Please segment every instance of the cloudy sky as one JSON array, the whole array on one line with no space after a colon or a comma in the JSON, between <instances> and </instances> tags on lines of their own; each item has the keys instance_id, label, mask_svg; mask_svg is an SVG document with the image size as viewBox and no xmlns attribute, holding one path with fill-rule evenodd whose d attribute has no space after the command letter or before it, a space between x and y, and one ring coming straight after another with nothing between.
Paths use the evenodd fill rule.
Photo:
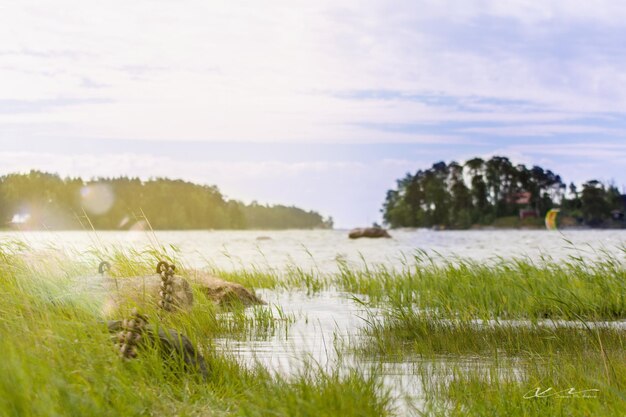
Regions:
<instances>
[{"instance_id":1,"label":"cloudy sky","mask_svg":"<svg viewBox=\"0 0 626 417\"><path fill-rule=\"evenodd\" d=\"M38 169L86 177L106 175L165 176L218 185L227 196L245 201L294 204L333 216L340 228L376 222L385 193L398 177L439 160L464 160L473 156L507 155L516 162L541 165L559 173L568 181L580 182L593 177L626 186L626 3L610 0L544 0L280 1L139 0L102 2L57 0L53 2L20 0L0 2L0 173Z\"/></svg>"}]
</instances>

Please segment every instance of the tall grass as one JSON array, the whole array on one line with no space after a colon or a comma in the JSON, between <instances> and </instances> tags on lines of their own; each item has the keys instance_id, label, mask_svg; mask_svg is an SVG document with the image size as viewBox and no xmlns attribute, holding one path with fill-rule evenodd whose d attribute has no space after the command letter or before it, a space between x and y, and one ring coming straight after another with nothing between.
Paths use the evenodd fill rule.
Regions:
<instances>
[{"instance_id":1,"label":"tall grass","mask_svg":"<svg viewBox=\"0 0 626 417\"><path fill-rule=\"evenodd\" d=\"M209 372L207 380L185 368L183 360L164 356L156 346L143 348L136 360L126 361L118 358L106 324L93 306L73 290L81 274L89 272L95 266L66 259L29 260L19 245L0 249L0 376L0 416L145 416L160 415L203 416L207 415L286 416L387 415L388 399L376 378L354 371L346 374L337 370L327 371L311 365L296 376L282 377L260 365L244 366L229 354L214 350L210 339L218 336L249 337L257 331L272 332L272 323L289 323L289 317L274 307L245 312L238 310L222 312L198 292L192 312L164 315L155 309L144 311L150 322L176 329L187 335L205 357ZM152 272L153 262L145 261L157 256L155 251L126 256L112 250L117 275Z\"/></svg>"},{"instance_id":2,"label":"tall grass","mask_svg":"<svg viewBox=\"0 0 626 417\"><path fill-rule=\"evenodd\" d=\"M344 264L340 266L340 272L332 279L338 286L352 293L367 295L372 302L383 301L398 306L411 306L416 309L433 310L449 316L464 316L468 318L556 318L575 319L584 318L589 320L618 319L626 317L626 269L623 262L607 254L605 258L591 263L581 259L535 263L527 259L502 260L494 264L482 264L471 260L457 259L441 262L430 262L419 254L414 263L406 265L401 272L381 266L375 268L353 269Z\"/></svg>"},{"instance_id":3,"label":"tall grass","mask_svg":"<svg viewBox=\"0 0 626 417\"><path fill-rule=\"evenodd\" d=\"M626 327L612 320L626 318L626 272L623 261L607 255L592 264L579 256L558 262L547 258L538 264L526 259L502 260L488 265L460 259L436 262L419 254L416 262L400 271L380 267L355 269L342 264L335 284L349 291L367 296L363 304L371 309L365 316L366 326L363 337L353 349L358 356L393 362L418 361L418 369L426 400L424 414L442 416L621 416L626 415Z\"/></svg>"},{"instance_id":4,"label":"tall grass","mask_svg":"<svg viewBox=\"0 0 626 417\"><path fill-rule=\"evenodd\" d=\"M490 363L479 366L456 366L426 371L422 370L427 399L426 414L437 416L588 416L618 417L626 414L626 397L624 389L626 366L622 354L614 352L610 355L614 374L608 377L605 372L604 359L595 352L584 351L576 354L566 355L546 355L516 361L513 367L506 358L493 359Z\"/></svg>"},{"instance_id":5,"label":"tall grass","mask_svg":"<svg viewBox=\"0 0 626 417\"><path fill-rule=\"evenodd\" d=\"M586 351L605 352L609 351L618 352L626 352L626 328L604 324L597 325L577 322L552 322L548 321L536 323L521 321L484 322L480 320L465 320L451 319L413 311L392 309L380 314L379 310L370 314L365 332L367 336L364 344L360 346L361 352L375 355L379 354L388 356L419 355L490 355L529 356L537 352L542 355L574 353Z\"/></svg>"},{"instance_id":6,"label":"tall grass","mask_svg":"<svg viewBox=\"0 0 626 417\"><path fill-rule=\"evenodd\" d=\"M607 254L593 263L578 255L565 261L519 259L482 263L461 259L434 259L419 251L398 270L363 262L359 268L339 260L337 272L322 273L317 267L309 271L295 265L281 271L253 266L232 272L209 267L208 272L252 288L288 289L313 294L329 288L341 290L370 309L362 339L337 349L351 349L357 362L378 363L418 359L417 372L423 383L427 415L507 415L530 416L559 415L625 416L626 352L625 330L612 324L600 325L589 322L626 319L626 271L623 260ZM0 347L3 357L0 366L0 416L43 415L389 415L390 398L381 382L380 369L366 373L341 367L328 371L310 363L297 375L284 378L259 364L244 367L233 356L215 349L212 339L225 337L239 340L266 339L285 332L297 318L275 305L224 310L211 303L198 288L194 288L195 303L190 312L164 315L155 308L144 311L151 321L186 334L206 358L210 374L206 381L187 370L181 360L163 358L157 348L145 348L137 361L120 361L101 316L97 299L90 300L75 289L83 276L94 274L97 263L104 258L113 264L113 276L152 274L156 260L165 259L177 265L177 273L184 276L190 272L177 248L155 243L143 250L99 246L79 256L47 250L45 260L20 241L0 247ZM524 398L537 387L554 391L598 389L598 398L555 398Z\"/></svg>"},{"instance_id":7,"label":"tall grass","mask_svg":"<svg viewBox=\"0 0 626 417\"><path fill-rule=\"evenodd\" d=\"M457 259L447 262L426 262L421 258L399 270L381 266L364 266L356 269L344 262L338 262L338 272L321 274L294 267L282 272L254 268L229 272L213 270L214 274L250 287L303 289L312 294L324 289L337 288L353 294L366 296L370 302L405 306L409 305L417 309L435 310L448 315L464 315L474 318L525 318L533 320L547 318L602 320L612 320L626 318L626 269L623 262L608 255L604 259L591 262L580 259L536 263L526 259L502 260L493 264L482 264L471 260Z\"/></svg>"}]
</instances>

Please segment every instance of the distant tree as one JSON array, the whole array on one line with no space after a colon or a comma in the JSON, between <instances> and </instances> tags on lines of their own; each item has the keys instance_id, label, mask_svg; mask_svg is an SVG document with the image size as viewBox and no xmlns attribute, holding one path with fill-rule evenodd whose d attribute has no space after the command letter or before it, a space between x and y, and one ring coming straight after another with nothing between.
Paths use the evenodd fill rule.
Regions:
<instances>
[{"instance_id":1,"label":"distant tree","mask_svg":"<svg viewBox=\"0 0 626 417\"><path fill-rule=\"evenodd\" d=\"M582 207L582 211L585 222L590 225L597 225L602 223L610 214L610 204L606 197L606 191L603 185L598 180L590 180L584 184L581 196Z\"/></svg>"},{"instance_id":2,"label":"distant tree","mask_svg":"<svg viewBox=\"0 0 626 417\"><path fill-rule=\"evenodd\" d=\"M160 178L143 181L137 178L98 178L87 182L79 178L61 178L57 175L34 171L27 174L11 174L0 177L0 217L5 227L9 225L15 215L23 212L29 215L29 228L68 229L93 226L97 229L122 229L131 227L145 216L154 229L196 229L291 228L332 228L332 219L324 220L320 214L295 207L247 205L234 200L227 200L215 186L200 185L185 181ZM98 186L109 189L113 199L104 212L91 212L87 208L88 221L85 216L83 199Z\"/></svg>"},{"instance_id":3,"label":"distant tree","mask_svg":"<svg viewBox=\"0 0 626 417\"><path fill-rule=\"evenodd\" d=\"M609 217L611 209L622 207L624 200L615 186L606 187L597 181L591 181L585 184L581 194L572 183L567 198L567 187L558 174L538 166L529 169L524 164L513 165L507 157L495 156L487 160L472 158L463 164L439 162L425 170L420 170L397 181L396 189L388 190L382 210L385 223L392 227L420 227L443 226L455 228L465 228L475 223L490 224L498 217L517 216L520 209L535 209L542 217L550 208L559 207L571 210L575 216L582 211L587 224L598 225Z\"/></svg>"},{"instance_id":4,"label":"distant tree","mask_svg":"<svg viewBox=\"0 0 626 417\"><path fill-rule=\"evenodd\" d=\"M450 224L456 228L465 228L470 226L472 222L472 213L473 209L472 198L470 190L467 186L464 179L464 167L456 162L449 163L449 174L450 206Z\"/></svg>"}]
</instances>

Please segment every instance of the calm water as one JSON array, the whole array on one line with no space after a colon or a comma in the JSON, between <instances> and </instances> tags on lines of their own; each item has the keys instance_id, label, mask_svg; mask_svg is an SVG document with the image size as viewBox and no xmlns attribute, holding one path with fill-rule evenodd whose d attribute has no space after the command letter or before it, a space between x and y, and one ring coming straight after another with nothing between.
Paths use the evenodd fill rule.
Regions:
<instances>
[{"instance_id":1,"label":"calm water","mask_svg":"<svg viewBox=\"0 0 626 417\"><path fill-rule=\"evenodd\" d=\"M400 415L404 415L414 408L420 409L424 402L422 383L416 372L416 367L426 365L421 361L408 359L398 362L390 362L370 361L346 352L348 343L359 343L365 322L362 318L368 316L361 305L353 300L349 294L332 291L328 291L312 296L296 292L262 290L257 292L270 305L262 308L276 309L278 305L285 314L295 318L294 322L285 326L279 326L274 334L242 341L226 338L216 339L218 348L233 354L242 361L250 365L259 363L267 368L284 375L294 374L304 369L306 362L330 371L338 368L344 371L355 368L367 375L373 367L382 366L383 384L393 394L395 407L401 410Z\"/></svg>"},{"instance_id":2,"label":"calm water","mask_svg":"<svg viewBox=\"0 0 626 417\"><path fill-rule=\"evenodd\" d=\"M524 256L536 259L546 256L561 259L571 256L581 256L586 259L592 259L598 256L598 251L607 251L623 259L626 245L626 230L575 230L562 232L506 230L488 231L454 231L404 230L392 231L392 239L365 239L351 240L347 238L347 231L340 230L328 231L289 230L285 231L201 231L179 232L96 232L0 232L0 240L18 238L26 241L36 248L57 248L83 252L95 247L113 245L140 248L156 243L176 246L189 266L200 268L210 263L222 269L237 269L251 266L276 268L281 270L291 263L306 268L315 267L324 272L336 270L338 257L357 265L362 264L361 256L370 264L383 263L392 266L400 266L404 256L411 257L419 248L433 255L458 256L481 261Z\"/></svg>"},{"instance_id":3,"label":"calm water","mask_svg":"<svg viewBox=\"0 0 626 417\"><path fill-rule=\"evenodd\" d=\"M625 260L626 231L567 231L563 233L543 231L459 231L401 230L392 232L393 239L349 240L346 231L298 231L158 232L154 234L143 232L0 232L0 240L20 239L43 251L62 250L85 253L90 249L109 246L142 248L156 244L176 246L187 265L198 268L211 264L223 269L237 269L254 266L281 269L294 264L304 268L316 268L323 272L336 271L338 257L358 266L366 259L369 264L384 264L398 267L417 250L423 250L434 256L455 256L494 263L498 258L527 257L538 260L548 255L556 260L576 256L590 261L606 252ZM275 334L243 340L224 338L216 340L218 348L233 354L244 363L259 363L277 372L288 375L304 368L305 359L328 369L341 365L342 369L358 368L367 373L371 366L382 366L384 386L395 396L394 406L399 415L413 414L424 405L421 372L435 366L448 365L488 370L490 364L473 357L441 358L440 363L426 362L419 358L403 358L402 362L373 362L352 356L341 349L343 342L359 342L364 325L362 306L345 293L330 291L312 296L299 292L260 290L258 294L270 304L260 308L279 309L295 318L295 322L284 328L279 326ZM625 323L612 323L622 328Z\"/></svg>"}]
</instances>

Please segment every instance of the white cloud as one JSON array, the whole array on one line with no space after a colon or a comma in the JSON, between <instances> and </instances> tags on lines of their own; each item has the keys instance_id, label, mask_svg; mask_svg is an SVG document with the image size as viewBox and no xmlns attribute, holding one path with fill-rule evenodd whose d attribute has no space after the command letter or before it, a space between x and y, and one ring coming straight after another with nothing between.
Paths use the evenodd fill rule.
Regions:
<instances>
[{"instance_id":1,"label":"white cloud","mask_svg":"<svg viewBox=\"0 0 626 417\"><path fill-rule=\"evenodd\" d=\"M510 152L521 152L532 154L560 156L566 156L586 158L599 159L609 162L626 161L626 144L606 143L599 142L579 143L572 143L547 144L531 145L514 145L507 148Z\"/></svg>"},{"instance_id":2,"label":"white cloud","mask_svg":"<svg viewBox=\"0 0 626 417\"><path fill-rule=\"evenodd\" d=\"M563 134L590 134L613 135L619 135L623 133L620 129L598 126L571 124L523 124L525 125L507 126L476 127L459 129L460 132L472 133L488 135L493 135L503 137L514 137L518 136L529 137L541 137L558 135ZM538 151L541 147L539 145Z\"/></svg>"},{"instance_id":3,"label":"white cloud","mask_svg":"<svg viewBox=\"0 0 626 417\"><path fill-rule=\"evenodd\" d=\"M564 40L558 30L605 28L618 35L626 20L626 8L616 2L536 1L427 1L417 2L351 1L347 2L317 1L236 2L191 0L175 2L133 1L92 2L60 0L51 7L36 1L5 3L0 11L0 99L35 100L97 98L111 101L62 107L38 114L3 116L0 120L33 124L57 122L63 127L49 130L51 136L58 134L100 138L293 141L411 141L400 133L382 135L356 126L363 123L440 123L463 120L535 120L541 116L557 122L591 113L626 111L626 92L614 87L625 83L626 54L607 53L601 43L572 58L552 54L537 56L535 49ZM422 103L376 100L342 100L314 91L351 91L385 89L412 92L432 91L454 97L471 96L524 100L548 107L545 115L522 112L496 104L483 114L472 114L453 108L438 108ZM481 35L480 23L509 18L511 27L520 27L503 38ZM467 35L478 36L474 45L465 39Z\"/></svg>"},{"instance_id":4,"label":"white cloud","mask_svg":"<svg viewBox=\"0 0 626 417\"><path fill-rule=\"evenodd\" d=\"M508 155L512 161L529 165L539 165L546 169L550 169L561 176L564 181L580 184L591 179L596 179L608 183L615 183L622 192L626 193L623 173L626 171L626 144L590 141L585 143L575 142L536 144L521 145L517 144L502 147L493 151L488 155Z\"/></svg>"},{"instance_id":5,"label":"white cloud","mask_svg":"<svg viewBox=\"0 0 626 417\"><path fill-rule=\"evenodd\" d=\"M29 143L71 138L104 141L111 139L238 142L423 143L416 160L380 160L376 163L315 161L222 162L209 159L201 163L136 154L76 155L68 144L54 155L32 152L0 153L3 171L38 169L84 176L110 175L169 176L218 185L231 197L302 205L336 216L341 226L375 219L385 191L408 170L429 166L433 161L493 152L546 166L575 179L592 171L623 177L624 149L610 147L625 135L621 122L626 111L626 48L621 44L626 34L626 4L609 0L589 2L576 0L512 0L330 1L278 0L273 2L212 0L150 1L146 0L94 2L71 0L56 0L54 4L31 0L0 4L0 139ZM523 135L563 140L570 134L601 134L606 145L519 145ZM363 91L396 92L389 97L357 97ZM430 153L427 144L448 144L444 152ZM492 143L498 136L509 136L510 146ZM568 165L562 157L577 158L576 165ZM585 157L594 160L583 167ZM435 97L437 103L419 96Z\"/></svg>"}]
</instances>

